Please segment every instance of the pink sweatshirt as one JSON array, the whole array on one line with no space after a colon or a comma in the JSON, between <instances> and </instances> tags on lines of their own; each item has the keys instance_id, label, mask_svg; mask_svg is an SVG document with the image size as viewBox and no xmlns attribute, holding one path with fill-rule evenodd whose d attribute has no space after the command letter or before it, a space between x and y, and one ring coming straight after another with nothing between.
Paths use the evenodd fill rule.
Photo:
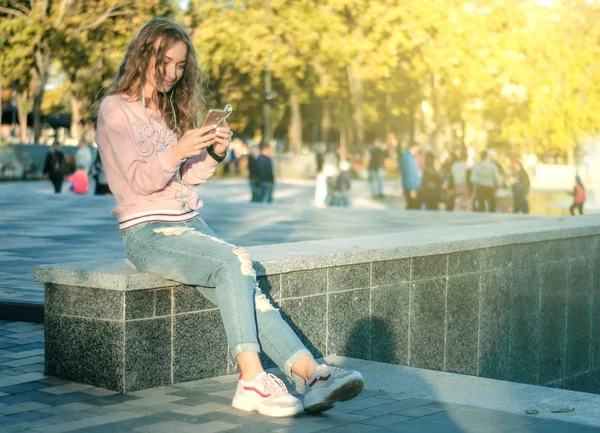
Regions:
<instances>
[{"instance_id":1,"label":"pink sweatshirt","mask_svg":"<svg viewBox=\"0 0 600 433\"><path fill-rule=\"evenodd\" d=\"M108 182L116 200L116 206L112 213L119 221L119 228L123 230L138 224L153 221L164 221L181 222L195 218L199 215L197 211L203 204L193 186L206 182L208 178L214 174L217 162L204 150L197 156L183 161L178 159L172 152L172 146L177 143L177 137L163 122L159 111L143 107L139 101L128 101L117 95L112 95L105 98L100 105L96 135L96 142L100 152ZM178 170L182 183L176 178Z\"/></svg>"}]
</instances>

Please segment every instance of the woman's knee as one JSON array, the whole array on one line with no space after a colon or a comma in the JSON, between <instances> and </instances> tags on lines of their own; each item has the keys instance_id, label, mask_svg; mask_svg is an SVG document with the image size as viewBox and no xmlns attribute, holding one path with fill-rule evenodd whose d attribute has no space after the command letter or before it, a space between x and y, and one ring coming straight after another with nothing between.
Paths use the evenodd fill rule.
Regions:
<instances>
[{"instance_id":1,"label":"woman's knee","mask_svg":"<svg viewBox=\"0 0 600 433\"><path fill-rule=\"evenodd\" d=\"M236 257L239 263L241 273L245 276L256 277L256 273L253 267L251 258L248 252L240 246L235 246L232 251Z\"/></svg>"}]
</instances>

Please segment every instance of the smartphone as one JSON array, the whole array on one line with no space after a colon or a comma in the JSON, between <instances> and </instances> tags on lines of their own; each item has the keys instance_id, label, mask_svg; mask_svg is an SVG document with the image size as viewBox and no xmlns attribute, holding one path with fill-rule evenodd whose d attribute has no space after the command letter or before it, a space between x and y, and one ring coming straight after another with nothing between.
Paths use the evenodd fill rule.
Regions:
<instances>
[{"instance_id":1,"label":"smartphone","mask_svg":"<svg viewBox=\"0 0 600 433\"><path fill-rule=\"evenodd\" d=\"M229 117L232 112L232 106L228 103L223 110L217 109L210 109L207 114L200 128L207 126L211 126L216 127Z\"/></svg>"}]
</instances>

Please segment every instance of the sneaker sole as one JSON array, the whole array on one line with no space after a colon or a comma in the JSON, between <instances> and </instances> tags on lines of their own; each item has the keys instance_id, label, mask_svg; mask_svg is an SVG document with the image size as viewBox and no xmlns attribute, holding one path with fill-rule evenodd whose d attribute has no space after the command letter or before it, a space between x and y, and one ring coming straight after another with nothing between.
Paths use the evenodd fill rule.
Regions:
<instances>
[{"instance_id":1,"label":"sneaker sole","mask_svg":"<svg viewBox=\"0 0 600 433\"><path fill-rule=\"evenodd\" d=\"M304 407L304 410L308 413L321 413L334 407L335 403L342 402L355 398L362 390L364 386L364 380L360 377L353 376L355 377L350 377L348 381L342 384L336 389L329 394L325 394L316 402ZM318 393L318 391L327 391L325 389L321 390L310 391L313 392Z\"/></svg>"},{"instance_id":2,"label":"sneaker sole","mask_svg":"<svg viewBox=\"0 0 600 433\"><path fill-rule=\"evenodd\" d=\"M256 411L262 415L272 417L289 417L297 415L303 411L303 407L301 403L299 403L294 407L285 408L281 408L266 406L252 404L251 402L245 402L240 399L236 399L235 396L232 402L232 407L239 410L250 412Z\"/></svg>"}]
</instances>

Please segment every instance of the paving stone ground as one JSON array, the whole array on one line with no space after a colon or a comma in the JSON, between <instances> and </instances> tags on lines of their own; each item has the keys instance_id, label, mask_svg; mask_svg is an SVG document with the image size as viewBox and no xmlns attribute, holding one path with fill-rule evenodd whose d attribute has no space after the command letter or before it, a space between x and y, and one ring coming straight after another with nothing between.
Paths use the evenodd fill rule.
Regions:
<instances>
[{"instance_id":1,"label":"paving stone ground","mask_svg":"<svg viewBox=\"0 0 600 433\"><path fill-rule=\"evenodd\" d=\"M370 388L368 382L364 391L354 400L339 404L329 411L318 415L303 414L293 418L270 418L233 409L230 405L237 379L235 375L225 376L122 394L104 389L44 376L44 324L0 320L0 433L24 432L31 433L58 433L69 432L92 433L164 433L168 432L197 433L227 432L254 433L366 432L439 433L583 433L600 432L600 428L545 419L471 406L420 398L404 393L392 393Z\"/></svg>"}]
</instances>

